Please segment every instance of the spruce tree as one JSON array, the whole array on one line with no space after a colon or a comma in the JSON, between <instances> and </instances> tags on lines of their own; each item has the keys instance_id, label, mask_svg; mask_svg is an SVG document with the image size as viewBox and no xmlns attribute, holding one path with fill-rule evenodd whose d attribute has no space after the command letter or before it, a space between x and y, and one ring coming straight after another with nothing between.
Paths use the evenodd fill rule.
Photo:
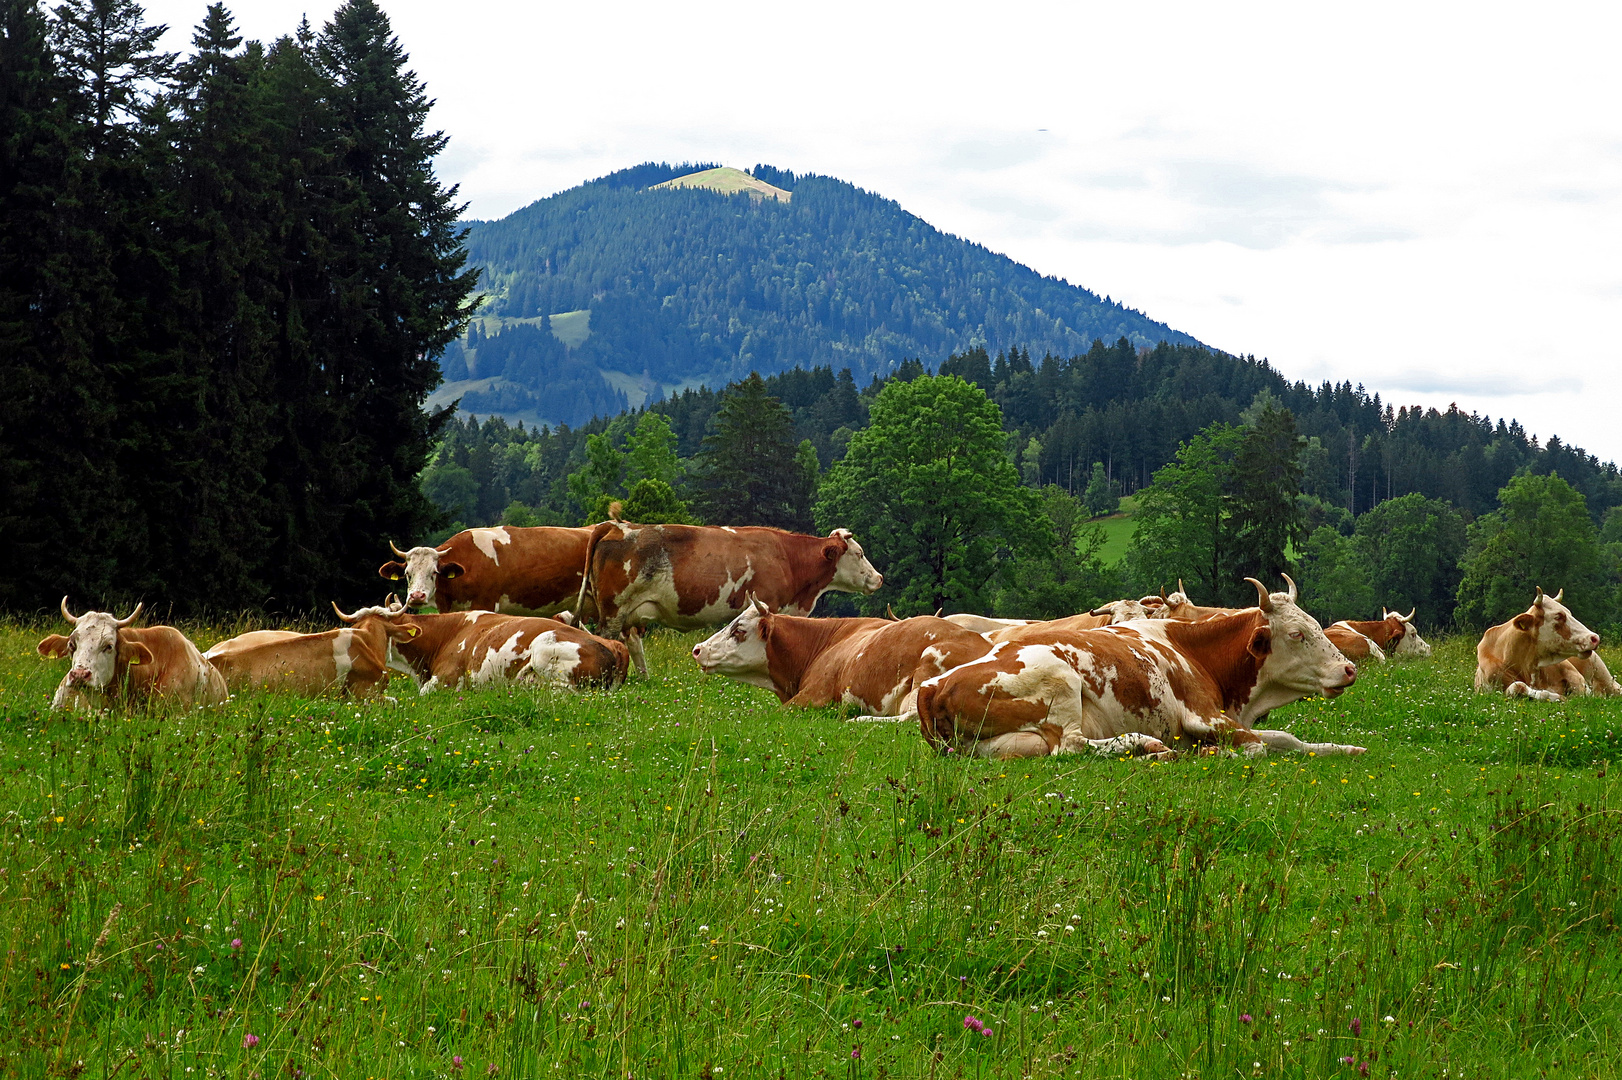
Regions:
<instances>
[{"instance_id":1,"label":"spruce tree","mask_svg":"<svg viewBox=\"0 0 1622 1080\"><path fill-rule=\"evenodd\" d=\"M811 530L811 480L801 460L791 415L778 399L770 395L757 372L726 390L697 459L697 473L694 482L696 507L706 521L716 525L768 525L803 532Z\"/></svg>"}]
</instances>

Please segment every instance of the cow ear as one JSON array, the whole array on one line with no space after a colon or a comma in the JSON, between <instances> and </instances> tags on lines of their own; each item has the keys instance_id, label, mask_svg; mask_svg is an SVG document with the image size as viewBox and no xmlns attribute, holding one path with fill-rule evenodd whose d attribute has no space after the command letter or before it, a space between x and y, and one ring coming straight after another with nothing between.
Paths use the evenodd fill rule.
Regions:
<instances>
[{"instance_id":1,"label":"cow ear","mask_svg":"<svg viewBox=\"0 0 1622 1080\"><path fill-rule=\"evenodd\" d=\"M448 580L459 576L464 573L465 569L461 564L453 562L441 562L439 568L439 572Z\"/></svg>"},{"instance_id":2,"label":"cow ear","mask_svg":"<svg viewBox=\"0 0 1622 1080\"><path fill-rule=\"evenodd\" d=\"M1516 629L1523 631L1530 631L1536 628L1537 622L1534 616L1529 613L1521 613L1511 620Z\"/></svg>"},{"instance_id":3,"label":"cow ear","mask_svg":"<svg viewBox=\"0 0 1622 1080\"><path fill-rule=\"evenodd\" d=\"M832 539L823 546L823 557L828 561L836 561L843 556L847 549L847 545L842 539Z\"/></svg>"},{"instance_id":4,"label":"cow ear","mask_svg":"<svg viewBox=\"0 0 1622 1080\"><path fill-rule=\"evenodd\" d=\"M398 561L391 561L382 565L378 572L380 577L393 581L403 580L405 573L405 566Z\"/></svg>"},{"instance_id":5,"label":"cow ear","mask_svg":"<svg viewBox=\"0 0 1622 1080\"><path fill-rule=\"evenodd\" d=\"M118 653L119 659L131 666L151 663L154 658L150 648L142 642L120 642Z\"/></svg>"},{"instance_id":6,"label":"cow ear","mask_svg":"<svg viewBox=\"0 0 1622 1080\"><path fill-rule=\"evenodd\" d=\"M64 658L70 654L71 649L69 637L57 634L53 634L42 640L37 646L37 651L42 657L55 658Z\"/></svg>"},{"instance_id":7,"label":"cow ear","mask_svg":"<svg viewBox=\"0 0 1622 1080\"><path fill-rule=\"evenodd\" d=\"M1259 660L1270 654L1271 650L1271 627L1263 626L1255 629L1248 645L1248 652Z\"/></svg>"}]
</instances>

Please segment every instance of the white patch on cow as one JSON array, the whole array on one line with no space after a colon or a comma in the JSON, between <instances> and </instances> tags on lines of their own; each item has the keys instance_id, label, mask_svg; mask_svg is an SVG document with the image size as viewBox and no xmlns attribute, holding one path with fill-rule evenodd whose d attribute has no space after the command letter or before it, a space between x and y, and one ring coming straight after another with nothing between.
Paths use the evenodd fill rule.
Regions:
<instances>
[{"instance_id":1,"label":"white patch on cow","mask_svg":"<svg viewBox=\"0 0 1622 1080\"><path fill-rule=\"evenodd\" d=\"M572 685L581 660L579 643L559 642L555 631L546 631L535 639L530 648L529 669L539 681L564 686Z\"/></svg>"},{"instance_id":2,"label":"white patch on cow","mask_svg":"<svg viewBox=\"0 0 1622 1080\"><path fill-rule=\"evenodd\" d=\"M479 687L508 680L515 667L525 659L527 650L522 641L525 632L521 629L516 631L498 648L487 650L478 669L469 675L472 686Z\"/></svg>"},{"instance_id":3,"label":"white patch on cow","mask_svg":"<svg viewBox=\"0 0 1622 1080\"><path fill-rule=\"evenodd\" d=\"M476 623L480 618L490 613L481 609L477 610L468 611L465 617L465 621L469 624Z\"/></svg>"},{"instance_id":4,"label":"white patch on cow","mask_svg":"<svg viewBox=\"0 0 1622 1080\"><path fill-rule=\"evenodd\" d=\"M739 605L732 603L733 599L754 579L756 572L751 558L746 558L744 572L735 582L732 577L730 567L727 572L727 577L719 592L715 606L722 606L729 610L736 610Z\"/></svg>"},{"instance_id":5,"label":"white patch on cow","mask_svg":"<svg viewBox=\"0 0 1622 1080\"><path fill-rule=\"evenodd\" d=\"M845 540L847 549L837 562L834 576L825 591L839 591L863 594L875 593L883 584L883 577L867 559L860 545L848 530L838 529L829 535Z\"/></svg>"},{"instance_id":6,"label":"white patch on cow","mask_svg":"<svg viewBox=\"0 0 1622 1080\"><path fill-rule=\"evenodd\" d=\"M333 683L342 682L353 668L353 662L351 648L354 635L353 629L346 627L337 631L332 641L332 656L335 672Z\"/></svg>"},{"instance_id":7,"label":"white patch on cow","mask_svg":"<svg viewBox=\"0 0 1622 1080\"><path fill-rule=\"evenodd\" d=\"M738 531L734 528L729 526L723 526L718 527L723 531L736 535Z\"/></svg>"},{"instance_id":8,"label":"white patch on cow","mask_svg":"<svg viewBox=\"0 0 1622 1080\"><path fill-rule=\"evenodd\" d=\"M511 545L511 536L504 527L493 527L491 528L476 528L468 530L470 537L478 550L498 566L500 565L496 544Z\"/></svg>"}]
</instances>

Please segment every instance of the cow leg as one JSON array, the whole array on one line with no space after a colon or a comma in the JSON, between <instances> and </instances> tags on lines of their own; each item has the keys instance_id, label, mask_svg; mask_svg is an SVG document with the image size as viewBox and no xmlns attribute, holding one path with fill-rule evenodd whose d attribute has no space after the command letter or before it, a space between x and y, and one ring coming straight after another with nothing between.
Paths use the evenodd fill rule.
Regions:
<instances>
[{"instance_id":1,"label":"cow leg","mask_svg":"<svg viewBox=\"0 0 1622 1080\"><path fill-rule=\"evenodd\" d=\"M640 626L626 627L625 634L625 640L632 659L640 675L646 676L648 672L643 643L644 630Z\"/></svg>"},{"instance_id":2,"label":"cow leg","mask_svg":"<svg viewBox=\"0 0 1622 1080\"><path fill-rule=\"evenodd\" d=\"M1042 724L1034 730L1016 731L976 741L967 748L971 757L1002 759L1047 756L1055 751L1062 738L1062 730L1052 724Z\"/></svg>"},{"instance_id":3,"label":"cow leg","mask_svg":"<svg viewBox=\"0 0 1622 1080\"><path fill-rule=\"evenodd\" d=\"M1175 752L1158 739L1143 733L1133 732L1109 738L1099 739L1072 738L1068 732L1057 753L1088 752L1098 756L1111 757L1144 756L1157 760L1168 760L1175 757Z\"/></svg>"},{"instance_id":4,"label":"cow leg","mask_svg":"<svg viewBox=\"0 0 1622 1080\"><path fill-rule=\"evenodd\" d=\"M1524 682L1517 680L1509 685L1505 690L1505 695L1510 698L1525 697L1534 700L1553 702L1559 702L1563 700L1559 694L1549 691L1535 689Z\"/></svg>"},{"instance_id":5,"label":"cow leg","mask_svg":"<svg viewBox=\"0 0 1622 1080\"><path fill-rule=\"evenodd\" d=\"M1365 748L1359 746L1328 743L1306 743L1287 731L1272 729L1253 729L1253 733L1261 740L1261 744L1267 748L1290 752L1311 753L1319 756L1340 755L1356 756L1365 753Z\"/></svg>"},{"instance_id":6,"label":"cow leg","mask_svg":"<svg viewBox=\"0 0 1622 1080\"><path fill-rule=\"evenodd\" d=\"M1265 754L1267 748L1257 732L1246 728L1227 716L1219 716L1211 721L1188 713L1182 720L1183 734L1198 742L1212 744L1232 743L1234 749L1251 756Z\"/></svg>"},{"instance_id":7,"label":"cow leg","mask_svg":"<svg viewBox=\"0 0 1622 1080\"><path fill-rule=\"evenodd\" d=\"M846 722L853 723L911 723L919 721L918 713L914 710L896 715L860 715L848 718Z\"/></svg>"}]
</instances>

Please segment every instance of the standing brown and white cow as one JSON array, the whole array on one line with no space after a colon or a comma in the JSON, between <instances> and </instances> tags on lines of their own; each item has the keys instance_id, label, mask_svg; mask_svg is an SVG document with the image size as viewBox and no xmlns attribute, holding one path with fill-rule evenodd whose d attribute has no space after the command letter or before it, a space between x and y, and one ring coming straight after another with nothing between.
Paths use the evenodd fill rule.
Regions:
<instances>
[{"instance_id":1,"label":"standing brown and white cow","mask_svg":"<svg viewBox=\"0 0 1622 1080\"><path fill-rule=\"evenodd\" d=\"M587 528L527 527L474 528L455 534L437 548L420 546L404 552L389 543L398 560L381 565L379 576L394 582L405 581L407 607L435 606L439 612L482 610L515 615L550 616L571 607L580 592L591 530Z\"/></svg>"},{"instance_id":2,"label":"standing brown and white cow","mask_svg":"<svg viewBox=\"0 0 1622 1080\"><path fill-rule=\"evenodd\" d=\"M504 683L537 683L578 687L597 685L611 687L623 682L630 659L624 643L606 640L553 619L512 616L486 611L395 616L398 622L420 631L408 640L396 642L395 649L419 681L419 694L466 685L476 688Z\"/></svg>"},{"instance_id":3,"label":"standing brown and white cow","mask_svg":"<svg viewBox=\"0 0 1622 1080\"><path fill-rule=\"evenodd\" d=\"M581 592L581 604L593 599L607 637L626 636L639 672L647 672L641 637L644 627L655 622L677 629L694 629L727 623L755 597L775 612L807 616L826 590L870 594L882 587L884 577L870 564L849 529L836 529L827 537L810 536L767 527L709 527L603 522L594 528L589 548L588 575Z\"/></svg>"},{"instance_id":4,"label":"standing brown and white cow","mask_svg":"<svg viewBox=\"0 0 1622 1080\"><path fill-rule=\"evenodd\" d=\"M1258 607L1193 623L1174 620L1140 621L1094 630L1031 633L998 644L984 657L925 682L916 698L921 730L932 746L988 757L1017 757L1076 752L1168 754L1175 745L1229 740L1255 753L1272 748L1319 753L1362 753L1362 747L1304 743L1286 731L1254 729L1251 725L1268 711L1310 695L1336 696L1355 681L1356 670L1329 642L1316 622L1296 605L1294 582L1287 593L1269 594L1260 583L1248 578L1258 589Z\"/></svg>"},{"instance_id":5,"label":"standing brown and white cow","mask_svg":"<svg viewBox=\"0 0 1622 1080\"><path fill-rule=\"evenodd\" d=\"M221 675L204 659L194 644L171 626L132 628L128 625L140 614L143 604L122 620L109 613L90 611L75 617L68 609L66 595L61 602L61 615L75 627L70 636L50 635L36 646L40 655L53 658L72 657L72 665L53 694L52 709L105 707L120 704L134 704L165 697L184 705L218 704L229 696Z\"/></svg>"},{"instance_id":6,"label":"standing brown and white cow","mask_svg":"<svg viewBox=\"0 0 1622 1080\"><path fill-rule=\"evenodd\" d=\"M230 691L237 693L252 691L286 693L314 696L333 690L364 698L387 689L389 643L406 641L420 632L415 627L396 623L389 616L401 612L374 608L346 614L334 604L334 611L348 626L311 635L287 631L254 631L217 643L202 655L222 674Z\"/></svg>"},{"instance_id":7,"label":"standing brown and white cow","mask_svg":"<svg viewBox=\"0 0 1622 1080\"><path fill-rule=\"evenodd\" d=\"M1591 683L1598 693L1616 694L1616 684L1596 652L1601 638L1578 621L1562 603L1563 589L1551 598L1538 588L1532 607L1507 622L1487 629L1477 647L1478 665L1473 683L1478 691L1500 690L1510 697L1523 696L1542 701L1559 701L1570 695L1589 692Z\"/></svg>"},{"instance_id":8,"label":"standing brown and white cow","mask_svg":"<svg viewBox=\"0 0 1622 1080\"><path fill-rule=\"evenodd\" d=\"M1394 658L1424 658L1432 654L1431 646L1422 639L1412 623L1414 611L1405 616L1397 612L1382 609L1382 620L1342 620L1325 628L1325 633L1347 657L1355 662L1368 658L1380 662L1389 655Z\"/></svg>"},{"instance_id":9,"label":"standing brown and white cow","mask_svg":"<svg viewBox=\"0 0 1622 1080\"><path fill-rule=\"evenodd\" d=\"M732 622L692 650L701 670L773 691L783 703L798 706L824 706L839 703L863 709L867 718L905 718L914 712L917 687L925 680L984 654L992 646L983 636L939 617L923 616L900 620L869 618L807 618L774 613L758 601L742 610Z\"/></svg>"}]
</instances>

